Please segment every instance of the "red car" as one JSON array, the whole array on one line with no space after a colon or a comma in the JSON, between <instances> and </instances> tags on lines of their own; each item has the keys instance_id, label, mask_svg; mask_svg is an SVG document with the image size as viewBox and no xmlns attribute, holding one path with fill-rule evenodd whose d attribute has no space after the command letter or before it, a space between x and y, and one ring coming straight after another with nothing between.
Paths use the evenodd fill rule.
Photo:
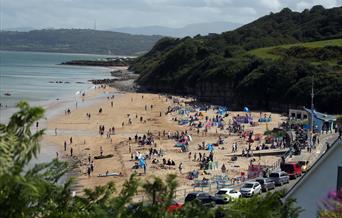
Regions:
<instances>
[{"instance_id":1,"label":"red car","mask_svg":"<svg viewBox=\"0 0 342 218\"><path fill-rule=\"evenodd\" d=\"M170 213L172 213L183 208L185 206L182 204L180 204L175 201L172 201L171 205L167 208L167 211Z\"/></svg>"},{"instance_id":2,"label":"red car","mask_svg":"<svg viewBox=\"0 0 342 218\"><path fill-rule=\"evenodd\" d=\"M294 163L291 162L287 163L281 165L281 170L285 172L289 175L290 178L295 179L298 177L300 177L302 174L301 167L298 163Z\"/></svg>"}]
</instances>

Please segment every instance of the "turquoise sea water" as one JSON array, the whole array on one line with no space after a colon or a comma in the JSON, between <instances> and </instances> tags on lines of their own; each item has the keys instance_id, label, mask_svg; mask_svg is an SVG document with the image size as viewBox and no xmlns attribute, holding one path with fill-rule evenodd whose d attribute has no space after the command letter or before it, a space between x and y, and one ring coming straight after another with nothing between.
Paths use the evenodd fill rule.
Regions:
<instances>
[{"instance_id":1,"label":"turquoise sea water","mask_svg":"<svg viewBox=\"0 0 342 218\"><path fill-rule=\"evenodd\" d=\"M5 107L12 108L20 100L26 100L34 104L44 105L48 100L54 100L58 98L62 100L67 96L73 96L78 91L84 91L93 85L88 82L89 79L110 78L110 69L97 67L84 67L60 65L60 63L71 60L77 60L79 59L94 60L109 56L78 54L44 53L40 52L22 52L0 51L0 103ZM51 83L56 81L61 81L64 83ZM9 92L10 96L4 94Z\"/></svg>"}]
</instances>

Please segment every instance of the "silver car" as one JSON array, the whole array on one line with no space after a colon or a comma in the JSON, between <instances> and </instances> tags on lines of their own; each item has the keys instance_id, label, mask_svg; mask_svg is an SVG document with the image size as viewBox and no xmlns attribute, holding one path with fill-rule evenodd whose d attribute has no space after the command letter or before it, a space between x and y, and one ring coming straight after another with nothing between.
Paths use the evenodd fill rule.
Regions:
<instances>
[{"instance_id":1,"label":"silver car","mask_svg":"<svg viewBox=\"0 0 342 218\"><path fill-rule=\"evenodd\" d=\"M287 173L282 171L278 172L274 172L269 175L269 179L272 181L274 181L275 185L281 186L286 183L289 183L289 177Z\"/></svg>"}]
</instances>

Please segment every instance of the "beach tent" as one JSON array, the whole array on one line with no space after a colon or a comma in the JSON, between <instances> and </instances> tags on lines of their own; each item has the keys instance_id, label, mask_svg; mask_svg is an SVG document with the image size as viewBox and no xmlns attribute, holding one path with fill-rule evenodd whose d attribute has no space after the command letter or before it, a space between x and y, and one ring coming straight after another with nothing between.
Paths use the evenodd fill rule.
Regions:
<instances>
[{"instance_id":1,"label":"beach tent","mask_svg":"<svg viewBox=\"0 0 342 218\"><path fill-rule=\"evenodd\" d=\"M207 147L209 152L210 152L214 151L214 147L213 144L208 144Z\"/></svg>"},{"instance_id":2,"label":"beach tent","mask_svg":"<svg viewBox=\"0 0 342 218\"><path fill-rule=\"evenodd\" d=\"M139 167L142 168L143 168L145 164L145 160L142 158L140 158L139 161Z\"/></svg>"},{"instance_id":3,"label":"beach tent","mask_svg":"<svg viewBox=\"0 0 342 218\"><path fill-rule=\"evenodd\" d=\"M249 108L245 106L243 109L244 112L249 112Z\"/></svg>"}]
</instances>

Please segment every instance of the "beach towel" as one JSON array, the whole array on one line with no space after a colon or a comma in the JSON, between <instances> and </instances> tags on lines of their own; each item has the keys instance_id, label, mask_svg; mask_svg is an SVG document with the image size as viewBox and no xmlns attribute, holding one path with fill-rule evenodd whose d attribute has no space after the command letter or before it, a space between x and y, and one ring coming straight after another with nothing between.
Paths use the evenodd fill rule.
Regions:
<instances>
[{"instance_id":1,"label":"beach towel","mask_svg":"<svg viewBox=\"0 0 342 218\"><path fill-rule=\"evenodd\" d=\"M95 156L94 155L94 159L102 159L109 158L113 157L113 154L107 154L109 155Z\"/></svg>"}]
</instances>

